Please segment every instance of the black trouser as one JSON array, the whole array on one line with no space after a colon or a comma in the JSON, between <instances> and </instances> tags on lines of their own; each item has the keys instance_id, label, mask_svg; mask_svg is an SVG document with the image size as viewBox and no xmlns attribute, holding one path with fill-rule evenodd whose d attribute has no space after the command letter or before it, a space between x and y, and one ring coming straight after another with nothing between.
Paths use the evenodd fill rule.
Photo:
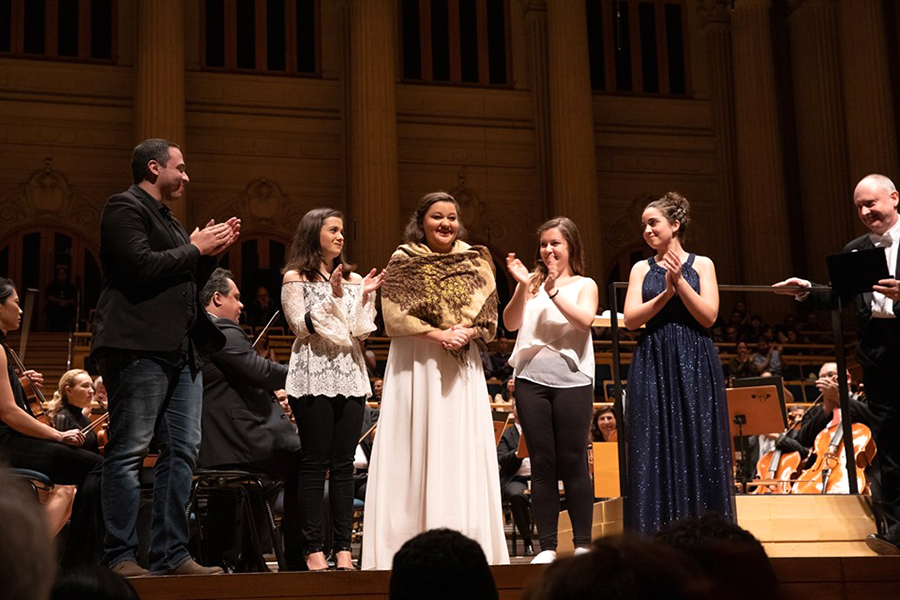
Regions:
<instances>
[{"instance_id":1,"label":"black trouser","mask_svg":"<svg viewBox=\"0 0 900 600\"><path fill-rule=\"evenodd\" d=\"M895 543L900 543L900 392L897 381L900 364L900 324L897 320L873 319L862 336L857 355L863 371L866 398L876 422L872 423L873 435L877 449L876 463L880 466L882 514L886 528L885 535Z\"/></svg>"},{"instance_id":2,"label":"black trouser","mask_svg":"<svg viewBox=\"0 0 900 600\"><path fill-rule=\"evenodd\" d=\"M574 547L590 547L591 538L593 493L587 462L587 445L592 411L593 389L591 385L572 388L552 388L516 377L516 407L531 459L533 506L542 550L555 550L557 546L557 525L561 505L557 482L561 479L564 485L566 502L573 528Z\"/></svg>"},{"instance_id":3,"label":"black trouser","mask_svg":"<svg viewBox=\"0 0 900 600\"><path fill-rule=\"evenodd\" d=\"M100 500L100 488L102 459L99 455L80 448L71 447L61 443L24 436L12 436L3 442L0 451L11 467L35 470L48 476L55 485L76 485L78 489L74 502L66 547L62 562L64 566L99 563L102 556L105 529L103 524Z\"/></svg>"},{"instance_id":4,"label":"black trouser","mask_svg":"<svg viewBox=\"0 0 900 600\"><path fill-rule=\"evenodd\" d=\"M302 558L304 551L304 541L300 530L299 509L299 471L303 450L289 454L283 453L266 461L212 466L211 469L236 469L263 473L273 480L272 485L266 485L266 497L273 511L279 491L284 490L282 525L285 556L293 559L296 565L298 557ZM244 526L236 497L228 494L221 496L213 494L209 499L207 506L210 527L207 541L211 563L233 567L236 571L259 570L262 565L254 564L258 557L251 556L253 547L248 527ZM264 514L254 514L254 522L264 548L269 528L268 517Z\"/></svg>"},{"instance_id":5,"label":"black trouser","mask_svg":"<svg viewBox=\"0 0 900 600\"><path fill-rule=\"evenodd\" d=\"M510 503L513 520L525 543L531 545L531 522L529 509L531 502L530 497L525 493L528 488L527 479L520 477L515 477L507 483L501 485L501 497L503 501L509 501Z\"/></svg>"},{"instance_id":6,"label":"black trouser","mask_svg":"<svg viewBox=\"0 0 900 600\"><path fill-rule=\"evenodd\" d=\"M333 548L335 552L350 550L354 488L353 475L353 459L362 424L365 400L361 397L348 398L341 396L332 397L320 396L305 396L300 398L289 397L289 402L297 423L301 445L305 452L300 468L299 508L300 527L306 546L305 554L324 551L324 541L322 517L322 501L327 471L329 479L331 522L333 533ZM296 565L296 557L285 556L290 565Z\"/></svg>"}]
</instances>

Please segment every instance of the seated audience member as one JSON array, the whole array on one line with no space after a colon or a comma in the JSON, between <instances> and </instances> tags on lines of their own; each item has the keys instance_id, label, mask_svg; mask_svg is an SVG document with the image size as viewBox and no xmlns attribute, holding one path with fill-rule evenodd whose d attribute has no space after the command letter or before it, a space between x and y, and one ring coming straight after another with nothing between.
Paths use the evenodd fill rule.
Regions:
<instances>
[{"instance_id":1,"label":"seated audience member","mask_svg":"<svg viewBox=\"0 0 900 600\"><path fill-rule=\"evenodd\" d=\"M624 537L604 537L594 541L590 552L558 560L551 564L540 581L524 596L528 600L660 600L710 600L730 597L729 595L715 596L711 594L709 580L698 574L692 561L681 553L663 544L643 539Z\"/></svg>"},{"instance_id":2,"label":"seated audience member","mask_svg":"<svg viewBox=\"0 0 900 600\"><path fill-rule=\"evenodd\" d=\"M65 431L76 429L83 431L91 425L90 418L85 414L85 410L89 410L94 392L93 383L90 376L86 371L78 369L66 371L60 379L57 389L47 407L47 414L56 429L60 431ZM97 435L95 430L84 433L85 441L81 447L86 450L99 453L99 449Z\"/></svg>"},{"instance_id":3,"label":"seated audience member","mask_svg":"<svg viewBox=\"0 0 900 600\"><path fill-rule=\"evenodd\" d=\"M612 442L617 441L617 425L614 411L611 406L602 406L594 411L591 427L591 442Z\"/></svg>"},{"instance_id":4,"label":"seated audience member","mask_svg":"<svg viewBox=\"0 0 900 600\"><path fill-rule=\"evenodd\" d=\"M365 362L367 373L369 377L378 377L382 374L379 369L376 356L373 350L368 345L368 340L361 340L360 343L362 350L363 357Z\"/></svg>"},{"instance_id":5,"label":"seated audience member","mask_svg":"<svg viewBox=\"0 0 900 600\"><path fill-rule=\"evenodd\" d=\"M365 405L363 421L360 435L362 439L357 446L354 458L354 498L365 501L367 482L368 469L371 457L374 438L376 431L371 429L377 422L380 410ZM373 398L374 396L374 385L373 387Z\"/></svg>"},{"instance_id":6,"label":"seated audience member","mask_svg":"<svg viewBox=\"0 0 900 600\"><path fill-rule=\"evenodd\" d=\"M97 565L89 565L79 568L63 571L56 580L50 596L50 600L139 600L139 596L126 579L103 566Z\"/></svg>"},{"instance_id":7,"label":"seated audience member","mask_svg":"<svg viewBox=\"0 0 900 600\"><path fill-rule=\"evenodd\" d=\"M277 355L274 349L270 347L268 332L264 332L260 336L259 340L254 347L257 353L262 357L267 360L278 362Z\"/></svg>"},{"instance_id":8,"label":"seated audience member","mask_svg":"<svg viewBox=\"0 0 900 600\"><path fill-rule=\"evenodd\" d=\"M682 519L668 525L657 533L656 539L663 544L689 557L700 569L702 574L711 581L713 598L751 599L764 598L776 599L780 597L777 578L761 543L749 532L719 515L710 513L699 518Z\"/></svg>"},{"instance_id":9,"label":"seated audience member","mask_svg":"<svg viewBox=\"0 0 900 600\"><path fill-rule=\"evenodd\" d=\"M722 341L732 344L737 344L739 340L739 334L740 336L739 328L733 324L727 324L724 330L724 340Z\"/></svg>"},{"instance_id":10,"label":"seated audience member","mask_svg":"<svg viewBox=\"0 0 900 600\"><path fill-rule=\"evenodd\" d=\"M370 402L380 403L382 395L384 383L382 377L377 377L371 380L372 390L372 396L367 400Z\"/></svg>"},{"instance_id":11,"label":"seated audience member","mask_svg":"<svg viewBox=\"0 0 900 600\"><path fill-rule=\"evenodd\" d=\"M33 599L44 600L48 598L56 570L56 556L40 507L25 482L13 477L4 467L0 467L0 513L0 566L0 598L7 600Z\"/></svg>"},{"instance_id":12,"label":"seated audience member","mask_svg":"<svg viewBox=\"0 0 900 600\"><path fill-rule=\"evenodd\" d=\"M201 292L200 299L216 325L227 338L223 348L202 358L203 383L202 430L201 443L197 465L206 468L236 468L260 471L276 479L285 481L284 516L285 552L302 552L297 514L298 500L298 471L301 451L298 437L273 392L284 388L288 367L262 358L251 346L251 342L237 322L242 307L239 291L229 270L215 269ZM218 539L210 542L219 545L219 550L236 540ZM211 528L212 533L228 533L228 526ZM221 509L237 518L235 506ZM232 566L238 566L233 555L218 560L229 560ZM250 558L244 554L242 562L246 564Z\"/></svg>"},{"instance_id":13,"label":"seated audience member","mask_svg":"<svg viewBox=\"0 0 900 600\"><path fill-rule=\"evenodd\" d=\"M770 345L769 341L764 338L759 338L757 342L756 349L752 356L752 361L758 373L769 372L773 375L778 376L782 375L781 348Z\"/></svg>"},{"instance_id":14,"label":"seated audience member","mask_svg":"<svg viewBox=\"0 0 900 600\"><path fill-rule=\"evenodd\" d=\"M69 268L65 265L56 265L56 277L46 289L46 301L45 310L48 321L48 330L56 332L66 332L71 330L77 310L77 305L78 292L76 286L70 281Z\"/></svg>"},{"instance_id":15,"label":"seated audience member","mask_svg":"<svg viewBox=\"0 0 900 600\"><path fill-rule=\"evenodd\" d=\"M496 349L488 354L490 371L486 371L486 376L502 380L509 378L513 374L513 369L508 363L513 345L513 341L505 337L499 337L496 343Z\"/></svg>"},{"instance_id":16,"label":"seated audience member","mask_svg":"<svg viewBox=\"0 0 900 600\"><path fill-rule=\"evenodd\" d=\"M518 458L517 453L521 437L521 426L518 422L518 417L514 401L511 409L517 421L514 426L507 428L503 433L497 448L498 460L500 468L500 487L502 500L510 502L514 523L522 538L526 556L534 555L531 533L530 495L526 493L529 488L529 481L531 477L531 461L530 457Z\"/></svg>"},{"instance_id":17,"label":"seated audience member","mask_svg":"<svg viewBox=\"0 0 900 600\"><path fill-rule=\"evenodd\" d=\"M728 371L729 377L735 379L758 376L759 372L754 362L746 342L741 341L736 344L736 356L732 358L728 366Z\"/></svg>"},{"instance_id":18,"label":"seated audience member","mask_svg":"<svg viewBox=\"0 0 900 600\"><path fill-rule=\"evenodd\" d=\"M389 600L418 600L425 598L432 600L498 600L498 592L484 552L478 543L456 531L448 529L437 529L427 531L408 540L394 556L389 587Z\"/></svg>"},{"instance_id":19,"label":"seated audience member","mask_svg":"<svg viewBox=\"0 0 900 600\"><path fill-rule=\"evenodd\" d=\"M501 385L500 391L494 397L494 403L501 404L512 404L515 400L515 379L512 377L508 377Z\"/></svg>"},{"instance_id":20,"label":"seated audience member","mask_svg":"<svg viewBox=\"0 0 900 600\"><path fill-rule=\"evenodd\" d=\"M278 309L278 308L272 300L270 293L266 287L260 286L256 292L256 296L252 302L247 312L247 323L255 327L265 327Z\"/></svg>"}]
</instances>

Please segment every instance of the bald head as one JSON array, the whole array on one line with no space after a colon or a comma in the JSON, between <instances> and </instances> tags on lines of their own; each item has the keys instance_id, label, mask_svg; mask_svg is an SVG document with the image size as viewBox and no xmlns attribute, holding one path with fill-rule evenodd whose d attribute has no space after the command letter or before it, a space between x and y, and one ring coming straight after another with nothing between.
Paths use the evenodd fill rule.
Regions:
<instances>
[{"instance_id":1,"label":"bald head","mask_svg":"<svg viewBox=\"0 0 900 600\"><path fill-rule=\"evenodd\" d=\"M858 183L854 192L854 202L860 219L869 230L877 234L884 234L898 221L898 193L894 184L888 177L878 174L869 174Z\"/></svg>"}]
</instances>

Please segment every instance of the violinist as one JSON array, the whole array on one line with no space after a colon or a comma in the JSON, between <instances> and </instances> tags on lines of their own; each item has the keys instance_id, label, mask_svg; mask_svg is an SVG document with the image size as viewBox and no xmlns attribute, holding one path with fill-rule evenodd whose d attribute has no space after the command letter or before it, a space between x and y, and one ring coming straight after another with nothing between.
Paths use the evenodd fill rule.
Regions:
<instances>
[{"instance_id":1,"label":"violinist","mask_svg":"<svg viewBox=\"0 0 900 600\"><path fill-rule=\"evenodd\" d=\"M217 328L224 334L226 341L224 347L202 357L203 388L202 429L198 466L206 468L236 468L260 471L275 479L285 481L283 525L286 555L302 553L298 516L298 473L301 457L300 440L277 400L275 392L284 389L288 367L264 358L257 353L238 323L243 306L240 299L240 293L229 270L216 268L200 293L200 299ZM239 569L253 566L246 553L239 557L225 555L230 551L241 554L236 548L237 540L229 539L231 532L213 531L213 553L222 565ZM237 517L230 507L210 503L210 521L215 522L213 512L223 521L235 521Z\"/></svg>"},{"instance_id":2,"label":"violinist","mask_svg":"<svg viewBox=\"0 0 900 600\"><path fill-rule=\"evenodd\" d=\"M13 367L10 350L4 343L9 332L19 328L22 313L18 294L12 281L0 277L0 339L4 344L4 352L0 352L0 370L6 371L8 377L0 377L0 454L11 467L35 470L48 476L54 484L78 486L63 563L67 565L98 562L103 530L100 515L99 489L101 457L83 448L86 436L77 428L60 431L35 419L29 409L25 392ZM39 374L28 371L29 379L39 386L43 381Z\"/></svg>"},{"instance_id":3,"label":"violinist","mask_svg":"<svg viewBox=\"0 0 900 600\"><path fill-rule=\"evenodd\" d=\"M96 432L86 412L90 410L92 399L94 394L93 383L90 376L86 371L79 369L66 371L60 379L58 388L48 406L47 413L53 425L57 430L64 431L75 429L80 430L84 435L85 440L81 447L90 451L99 453L99 446Z\"/></svg>"}]
</instances>

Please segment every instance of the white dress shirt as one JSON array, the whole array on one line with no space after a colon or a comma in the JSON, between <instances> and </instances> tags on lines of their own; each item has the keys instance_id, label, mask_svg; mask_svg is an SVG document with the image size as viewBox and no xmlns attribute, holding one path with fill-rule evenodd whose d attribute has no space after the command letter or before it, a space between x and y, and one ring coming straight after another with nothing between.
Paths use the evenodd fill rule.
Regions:
<instances>
[{"instance_id":1,"label":"white dress shirt","mask_svg":"<svg viewBox=\"0 0 900 600\"><path fill-rule=\"evenodd\" d=\"M891 278L896 277L897 269L897 263L898 245L900 245L900 218L882 237L876 234L869 234L870 239L877 248L884 248L887 262L888 269ZM873 299L871 304L872 318L896 318L893 309L893 300L878 292L873 292Z\"/></svg>"}]
</instances>

